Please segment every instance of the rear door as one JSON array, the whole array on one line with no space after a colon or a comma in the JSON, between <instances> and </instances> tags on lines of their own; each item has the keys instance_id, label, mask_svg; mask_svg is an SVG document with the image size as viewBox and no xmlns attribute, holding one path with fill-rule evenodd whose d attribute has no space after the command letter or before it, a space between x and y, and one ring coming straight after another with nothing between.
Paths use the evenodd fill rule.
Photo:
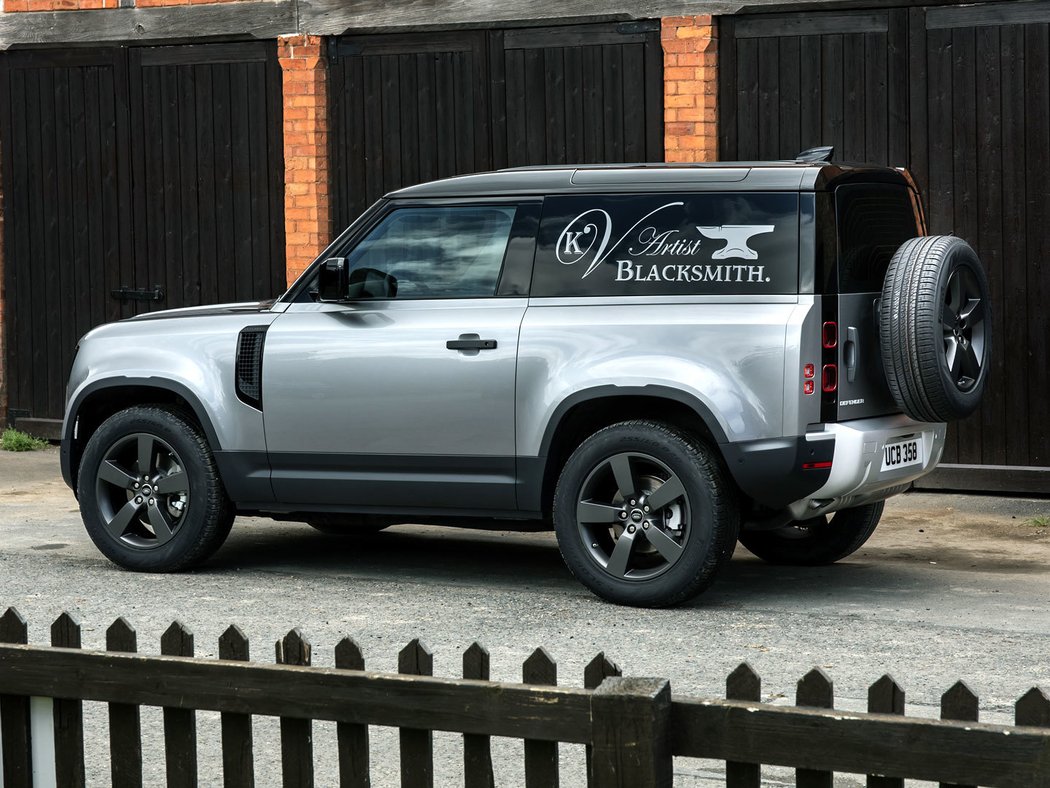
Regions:
<instances>
[{"instance_id":1,"label":"rear door","mask_svg":"<svg viewBox=\"0 0 1050 788\"><path fill-rule=\"evenodd\" d=\"M858 183L839 186L835 192L838 239L838 318L837 322L838 386L837 420L841 421L895 413L899 410L890 393L883 368L878 323L878 305L886 272L893 255L902 242L921 234L912 194L907 186L881 183Z\"/></svg>"}]
</instances>

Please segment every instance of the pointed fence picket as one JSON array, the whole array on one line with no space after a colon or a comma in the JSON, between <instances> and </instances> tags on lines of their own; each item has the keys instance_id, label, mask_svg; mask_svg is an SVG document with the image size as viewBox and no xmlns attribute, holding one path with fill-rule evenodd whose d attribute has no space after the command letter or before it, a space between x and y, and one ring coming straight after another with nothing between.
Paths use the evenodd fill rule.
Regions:
<instances>
[{"instance_id":1,"label":"pointed fence picket","mask_svg":"<svg viewBox=\"0 0 1050 788\"><path fill-rule=\"evenodd\" d=\"M116 788L143 785L141 706L161 707L167 786L190 786L199 783L196 711L220 712L224 788L255 788L253 716L280 718L282 782L286 788L306 788L314 784L313 719L336 722L339 786L370 787L369 725L399 728L402 786L417 788L434 786L433 730L450 731L463 735L463 781L466 788L493 788L497 783L491 748L492 735L523 740L526 784L555 787L559 780L559 742L586 745L589 788L654 788L672 785L673 756L725 760L728 788L761 786L763 764L796 769L798 785L829 786L835 772L865 773L872 788L898 788L909 777L949 785L1050 786L1050 697L1035 687L1015 702L1015 726L980 724L978 696L962 681L943 694L940 720L905 717L905 692L888 674L869 687L867 712L835 711L832 680L817 667L798 682L795 707L762 704L760 676L744 662L726 678L726 700L672 697L667 679L622 677L620 669L601 652L586 666L582 688L558 686L556 660L542 648L534 649L522 665L523 684L491 682L488 651L477 642L463 652L463 679L433 678L433 653L417 638L398 653L398 675L367 672L361 648L349 637L335 645L335 668L312 668L312 644L297 628L275 643L276 664L250 663L249 639L234 625L219 637L218 659L194 659L194 636L186 626L176 621L160 637L161 656L138 655L136 631L121 617L106 630L106 651L82 650L80 622L65 613L52 624L50 647L30 646L28 623L12 608L0 616L0 738L4 788L32 788L34 776L33 717L39 723L48 706L30 698L51 698L56 784L76 788L85 785L85 745L83 712L82 701L108 703L111 779Z\"/></svg>"},{"instance_id":2,"label":"pointed fence picket","mask_svg":"<svg viewBox=\"0 0 1050 788\"><path fill-rule=\"evenodd\" d=\"M221 716L221 738L224 788L254 788L254 751L251 716L246 714L224 713ZM231 625L219 639L219 659L248 662L250 656L248 639L236 625Z\"/></svg>"}]
</instances>

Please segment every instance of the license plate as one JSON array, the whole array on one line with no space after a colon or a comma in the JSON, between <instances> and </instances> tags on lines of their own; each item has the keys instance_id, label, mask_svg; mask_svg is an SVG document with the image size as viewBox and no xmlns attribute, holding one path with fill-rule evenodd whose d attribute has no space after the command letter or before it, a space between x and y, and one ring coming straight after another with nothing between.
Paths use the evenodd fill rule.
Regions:
<instances>
[{"instance_id":1,"label":"license plate","mask_svg":"<svg viewBox=\"0 0 1050 788\"><path fill-rule=\"evenodd\" d=\"M923 445L921 437L917 437L886 444L883 451L881 470L886 471L923 463Z\"/></svg>"}]
</instances>

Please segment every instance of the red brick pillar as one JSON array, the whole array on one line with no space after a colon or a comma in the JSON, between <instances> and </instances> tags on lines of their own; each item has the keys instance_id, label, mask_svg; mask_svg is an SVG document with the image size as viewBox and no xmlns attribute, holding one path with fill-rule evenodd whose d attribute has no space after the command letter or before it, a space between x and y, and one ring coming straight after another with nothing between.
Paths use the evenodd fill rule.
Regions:
<instances>
[{"instance_id":1,"label":"red brick pillar","mask_svg":"<svg viewBox=\"0 0 1050 788\"><path fill-rule=\"evenodd\" d=\"M279 59L283 74L283 108L285 187L286 267L288 283L292 282L331 240L332 232L329 200L327 72L323 36L296 35L279 37Z\"/></svg>"},{"instance_id":2,"label":"red brick pillar","mask_svg":"<svg viewBox=\"0 0 1050 788\"><path fill-rule=\"evenodd\" d=\"M717 28L711 15L692 17L671 17L662 19L661 32L664 55L664 90L665 160L669 162L701 162L718 160L717 113Z\"/></svg>"}]
</instances>

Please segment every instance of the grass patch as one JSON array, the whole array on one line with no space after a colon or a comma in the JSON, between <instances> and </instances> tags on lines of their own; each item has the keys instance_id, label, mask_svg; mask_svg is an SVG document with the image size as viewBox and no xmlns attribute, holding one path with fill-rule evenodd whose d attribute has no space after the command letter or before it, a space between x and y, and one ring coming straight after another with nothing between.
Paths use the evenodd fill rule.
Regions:
<instances>
[{"instance_id":1,"label":"grass patch","mask_svg":"<svg viewBox=\"0 0 1050 788\"><path fill-rule=\"evenodd\" d=\"M17 452L32 451L42 449L48 446L48 442L15 429L10 428L5 430L0 435L0 449L7 451Z\"/></svg>"},{"instance_id":2,"label":"grass patch","mask_svg":"<svg viewBox=\"0 0 1050 788\"><path fill-rule=\"evenodd\" d=\"M1034 527L1045 528L1050 526L1050 516L1037 516L1029 519L1028 524Z\"/></svg>"}]
</instances>

